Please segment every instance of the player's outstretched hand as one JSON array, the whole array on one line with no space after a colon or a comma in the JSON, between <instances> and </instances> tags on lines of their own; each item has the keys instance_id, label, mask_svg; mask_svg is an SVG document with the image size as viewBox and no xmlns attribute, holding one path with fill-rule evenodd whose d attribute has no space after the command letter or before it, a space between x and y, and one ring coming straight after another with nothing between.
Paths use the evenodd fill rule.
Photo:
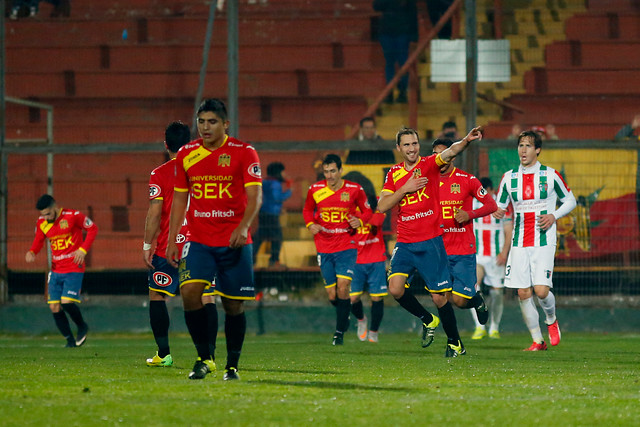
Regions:
<instances>
[{"instance_id":1,"label":"player's outstretched hand","mask_svg":"<svg viewBox=\"0 0 640 427\"><path fill-rule=\"evenodd\" d=\"M27 263L35 262L36 256L33 251L28 251L25 256L25 259Z\"/></svg>"},{"instance_id":2,"label":"player's outstretched hand","mask_svg":"<svg viewBox=\"0 0 640 427\"><path fill-rule=\"evenodd\" d=\"M479 141L483 138L482 137L483 126L479 126L474 128L466 135L464 139L466 139L468 143L475 141Z\"/></svg>"},{"instance_id":3,"label":"player's outstretched hand","mask_svg":"<svg viewBox=\"0 0 640 427\"><path fill-rule=\"evenodd\" d=\"M495 218L498 219L502 219L505 215L506 211L503 209L499 208L491 215Z\"/></svg>"}]
</instances>

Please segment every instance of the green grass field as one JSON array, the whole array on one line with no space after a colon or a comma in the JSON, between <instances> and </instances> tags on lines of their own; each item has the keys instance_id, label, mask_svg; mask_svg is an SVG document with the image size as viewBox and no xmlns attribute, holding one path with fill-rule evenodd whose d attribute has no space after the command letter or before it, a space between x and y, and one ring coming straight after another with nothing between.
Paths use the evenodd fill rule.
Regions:
<instances>
[{"instance_id":1,"label":"green grass field","mask_svg":"<svg viewBox=\"0 0 640 427\"><path fill-rule=\"evenodd\" d=\"M148 368L143 361L156 350L150 335L90 335L84 348L64 349L61 337L0 336L0 425L48 425L309 425L474 425L562 426L581 425L638 425L640 421L640 335L620 334L565 334L561 345L546 352L532 353L520 351L531 341L527 334L507 335L500 340L466 341L468 355L454 359L443 358L445 338L439 334L431 348L421 349L417 334L381 334L379 344L358 341L351 332L342 348L330 346L330 334L279 334L247 337L241 362L239 383L221 381L225 358L224 339L219 338L218 372L199 382L186 379L196 354L187 335L172 337L173 368Z\"/></svg>"}]
</instances>

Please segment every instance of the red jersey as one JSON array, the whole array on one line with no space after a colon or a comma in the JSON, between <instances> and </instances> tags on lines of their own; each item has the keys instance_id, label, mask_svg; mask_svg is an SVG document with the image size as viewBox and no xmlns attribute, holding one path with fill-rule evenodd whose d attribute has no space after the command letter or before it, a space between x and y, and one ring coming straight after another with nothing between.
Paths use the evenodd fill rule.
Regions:
<instances>
[{"instance_id":1,"label":"red jersey","mask_svg":"<svg viewBox=\"0 0 640 427\"><path fill-rule=\"evenodd\" d=\"M190 234L189 240L213 247L227 247L232 233L242 221L247 204L246 186L262 185L259 158L254 148L250 145L231 137L226 136L222 145L216 149L210 150L203 146L202 139L195 140L181 148L178 152L176 160L176 169L175 192L189 192L189 206L187 210L187 221ZM250 234L246 244L252 243Z\"/></svg>"},{"instance_id":2,"label":"red jersey","mask_svg":"<svg viewBox=\"0 0 640 427\"><path fill-rule=\"evenodd\" d=\"M385 215L376 211L365 226L358 227L355 237L358 251L357 258L357 264L367 264L386 261L386 250L383 238L382 227Z\"/></svg>"},{"instance_id":3,"label":"red jersey","mask_svg":"<svg viewBox=\"0 0 640 427\"><path fill-rule=\"evenodd\" d=\"M166 250L168 239L170 216L174 190L175 176L175 161L172 159L153 170L150 175L149 186L149 200L162 200L162 206L160 224L160 229L157 238L155 254L160 257L166 258ZM185 219L185 223L177 235L176 242L178 245L179 253L181 253L182 247L187 240L188 232Z\"/></svg>"},{"instance_id":4,"label":"red jersey","mask_svg":"<svg viewBox=\"0 0 640 427\"><path fill-rule=\"evenodd\" d=\"M58 273L85 272L85 264L78 265L73 262L75 250L80 250L87 253L96 237L98 229L96 225L86 216L78 211L60 208L59 215L53 223L50 223L41 216L37 221L34 240L30 249L36 255L42 248L44 244L45 238L49 239L52 252L52 272ZM86 230L86 237L83 242L83 230Z\"/></svg>"},{"instance_id":5,"label":"red jersey","mask_svg":"<svg viewBox=\"0 0 640 427\"><path fill-rule=\"evenodd\" d=\"M343 185L336 191L331 190L324 179L310 186L303 210L303 217L307 227L314 223L322 226L322 230L313 236L317 251L321 253L333 253L356 248L354 236L356 230L349 225L348 220L350 216L360 217L362 223L366 223L370 218L372 214L366 195L360 185L351 181L343 180Z\"/></svg>"},{"instance_id":6,"label":"red jersey","mask_svg":"<svg viewBox=\"0 0 640 427\"><path fill-rule=\"evenodd\" d=\"M496 202L482 186L480 182L476 177L454 167L447 176L440 176L440 201L444 231L443 241L448 255L467 255L476 253L476 243L473 228L473 219L491 214L497 209ZM470 220L463 224L456 221L454 217L458 210L463 210L469 214ZM473 198L483 203L483 207L473 210Z\"/></svg>"},{"instance_id":7,"label":"red jersey","mask_svg":"<svg viewBox=\"0 0 640 427\"><path fill-rule=\"evenodd\" d=\"M420 157L416 165L410 170L406 169L403 162L392 167L387 174L382 192L395 193L397 189L401 188L411 176L422 177L427 177L428 181L425 187L413 193L406 194L398 204L397 237L397 242L412 243L426 241L442 234L442 228L439 201L439 184L440 166L446 164L439 154L426 157Z\"/></svg>"}]
</instances>

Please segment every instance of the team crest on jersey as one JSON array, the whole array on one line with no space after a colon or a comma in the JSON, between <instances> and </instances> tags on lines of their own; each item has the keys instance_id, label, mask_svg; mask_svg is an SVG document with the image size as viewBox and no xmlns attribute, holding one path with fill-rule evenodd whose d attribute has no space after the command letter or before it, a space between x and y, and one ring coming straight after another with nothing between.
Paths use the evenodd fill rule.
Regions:
<instances>
[{"instance_id":1,"label":"team crest on jersey","mask_svg":"<svg viewBox=\"0 0 640 427\"><path fill-rule=\"evenodd\" d=\"M342 192L340 198L342 202L349 202L350 198L349 193L347 192Z\"/></svg>"},{"instance_id":2,"label":"team crest on jersey","mask_svg":"<svg viewBox=\"0 0 640 427\"><path fill-rule=\"evenodd\" d=\"M220 155L218 161L218 166L223 166L221 167L230 166L231 155L225 153Z\"/></svg>"},{"instance_id":3,"label":"team crest on jersey","mask_svg":"<svg viewBox=\"0 0 640 427\"><path fill-rule=\"evenodd\" d=\"M160 194L161 190L159 186L155 184L150 184L149 187L149 194L150 198L154 198L158 196Z\"/></svg>"},{"instance_id":4,"label":"team crest on jersey","mask_svg":"<svg viewBox=\"0 0 640 427\"><path fill-rule=\"evenodd\" d=\"M67 221L68 220L62 219L59 224L59 226L61 229L65 229L69 228L69 225Z\"/></svg>"},{"instance_id":5,"label":"team crest on jersey","mask_svg":"<svg viewBox=\"0 0 640 427\"><path fill-rule=\"evenodd\" d=\"M549 278L547 279L551 278L551 270L545 270L546 278Z\"/></svg>"},{"instance_id":6,"label":"team crest on jersey","mask_svg":"<svg viewBox=\"0 0 640 427\"><path fill-rule=\"evenodd\" d=\"M416 178L420 178L421 176L421 169L417 168L413 170L413 177Z\"/></svg>"},{"instance_id":7,"label":"team crest on jersey","mask_svg":"<svg viewBox=\"0 0 640 427\"><path fill-rule=\"evenodd\" d=\"M459 193L457 194L461 193L461 188L459 183L453 183L454 184L451 184L450 191L452 194Z\"/></svg>"},{"instance_id":8,"label":"team crest on jersey","mask_svg":"<svg viewBox=\"0 0 640 427\"><path fill-rule=\"evenodd\" d=\"M249 166L248 171L249 175L255 178L261 178L261 168L259 163L254 163Z\"/></svg>"},{"instance_id":9,"label":"team crest on jersey","mask_svg":"<svg viewBox=\"0 0 640 427\"><path fill-rule=\"evenodd\" d=\"M548 189L548 184L546 183L540 183L539 186L540 191L542 192L546 192Z\"/></svg>"}]
</instances>

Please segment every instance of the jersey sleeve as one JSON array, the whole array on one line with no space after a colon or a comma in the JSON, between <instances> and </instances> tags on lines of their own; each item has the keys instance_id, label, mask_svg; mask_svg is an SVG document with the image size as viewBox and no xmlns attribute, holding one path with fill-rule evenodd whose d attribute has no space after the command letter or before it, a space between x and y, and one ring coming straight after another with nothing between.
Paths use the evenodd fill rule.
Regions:
<instances>
[{"instance_id":1,"label":"jersey sleeve","mask_svg":"<svg viewBox=\"0 0 640 427\"><path fill-rule=\"evenodd\" d=\"M174 191L181 192L188 192L189 188L188 178L184 166L183 162L185 154L185 151L181 148L178 153L176 160L176 167L174 186Z\"/></svg>"},{"instance_id":2,"label":"jersey sleeve","mask_svg":"<svg viewBox=\"0 0 640 427\"><path fill-rule=\"evenodd\" d=\"M554 183L554 189L558 197L562 204L553 214L556 219L560 218L570 213L576 206L576 200L574 195L560 174L555 170Z\"/></svg>"},{"instance_id":3,"label":"jersey sleeve","mask_svg":"<svg viewBox=\"0 0 640 427\"><path fill-rule=\"evenodd\" d=\"M509 205L510 201L510 197L508 192L507 183L507 176L510 172L506 172L502 177L498 191L497 200L497 206L502 209L506 209Z\"/></svg>"},{"instance_id":4,"label":"jersey sleeve","mask_svg":"<svg viewBox=\"0 0 640 427\"><path fill-rule=\"evenodd\" d=\"M310 187L308 191L307 195L303 209L303 217L306 227L308 227L314 223L314 215L316 204L315 200L312 193L312 187Z\"/></svg>"},{"instance_id":5,"label":"jersey sleeve","mask_svg":"<svg viewBox=\"0 0 640 427\"><path fill-rule=\"evenodd\" d=\"M245 153L245 159L243 175L244 185L246 187L254 185L262 186L262 179L260 163L258 155L254 147L247 145Z\"/></svg>"},{"instance_id":6,"label":"jersey sleeve","mask_svg":"<svg viewBox=\"0 0 640 427\"><path fill-rule=\"evenodd\" d=\"M493 197L484 188L475 176L471 176L469 183L471 195L483 205L469 213L470 219L473 219L486 216L496 211L497 205Z\"/></svg>"},{"instance_id":7,"label":"jersey sleeve","mask_svg":"<svg viewBox=\"0 0 640 427\"><path fill-rule=\"evenodd\" d=\"M393 179L393 168L391 168L387 173L384 184L382 190L384 192L395 193L396 189L395 183Z\"/></svg>"},{"instance_id":8,"label":"jersey sleeve","mask_svg":"<svg viewBox=\"0 0 640 427\"><path fill-rule=\"evenodd\" d=\"M45 235L41 230L38 223L36 226L35 235L33 242L31 246L30 251L34 253L34 254L38 254L39 252L42 248L44 244L46 236Z\"/></svg>"},{"instance_id":9,"label":"jersey sleeve","mask_svg":"<svg viewBox=\"0 0 640 427\"><path fill-rule=\"evenodd\" d=\"M98 229L97 225L88 217L82 213L78 213L77 217L81 227L86 231L86 236L82 244L79 249L86 253L88 252L92 245L97 235Z\"/></svg>"},{"instance_id":10,"label":"jersey sleeve","mask_svg":"<svg viewBox=\"0 0 640 427\"><path fill-rule=\"evenodd\" d=\"M149 187L149 200L153 200L155 199L162 200L164 197L162 189L163 186L158 171L154 171L150 174Z\"/></svg>"}]
</instances>

